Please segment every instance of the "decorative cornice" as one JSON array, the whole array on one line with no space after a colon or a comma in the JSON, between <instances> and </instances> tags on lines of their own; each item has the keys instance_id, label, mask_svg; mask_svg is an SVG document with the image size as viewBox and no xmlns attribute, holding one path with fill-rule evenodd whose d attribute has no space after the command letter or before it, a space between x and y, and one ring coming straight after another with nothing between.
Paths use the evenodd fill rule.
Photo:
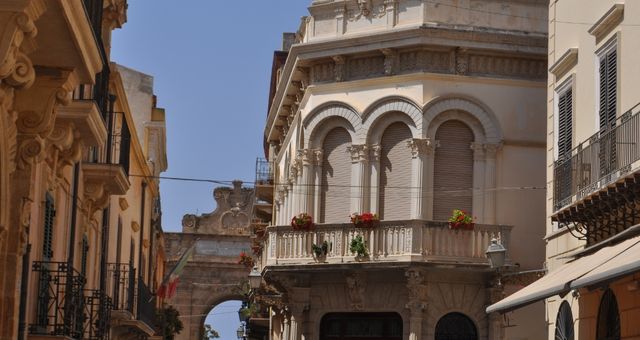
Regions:
<instances>
[{"instance_id":1,"label":"decorative cornice","mask_svg":"<svg viewBox=\"0 0 640 340\"><path fill-rule=\"evenodd\" d=\"M556 78L556 79L560 78L565 74L578 63L578 48L570 48L549 68L549 72L553 74Z\"/></svg>"},{"instance_id":2,"label":"decorative cornice","mask_svg":"<svg viewBox=\"0 0 640 340\"><path fill-rule=\"evenodd\" d=\"M616 27L623 21L624 17L624 4L619 3L614 5L587 31L596 38L596 42L601 41L610 31Z\"/></svg>"}]
</instances>

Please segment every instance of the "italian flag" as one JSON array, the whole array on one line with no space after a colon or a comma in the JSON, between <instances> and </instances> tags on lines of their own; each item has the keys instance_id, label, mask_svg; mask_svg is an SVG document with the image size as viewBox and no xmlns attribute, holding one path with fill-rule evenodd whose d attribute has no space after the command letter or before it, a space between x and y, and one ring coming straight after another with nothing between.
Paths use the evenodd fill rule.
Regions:
<instances>
[{"instance_id":1,"label":"italian flag","mask_svg":"<svg viewBox=\"0 0 640 340\"><path fill-rule=\"evenodd\" d=\"M192 255L195 249L195 241L192 246L185 251L171 271L166 275L157 291L158 297L163 298L170 298L175 294L179 281L179 277L182 271Z\"/></svg>"}]
</instances>

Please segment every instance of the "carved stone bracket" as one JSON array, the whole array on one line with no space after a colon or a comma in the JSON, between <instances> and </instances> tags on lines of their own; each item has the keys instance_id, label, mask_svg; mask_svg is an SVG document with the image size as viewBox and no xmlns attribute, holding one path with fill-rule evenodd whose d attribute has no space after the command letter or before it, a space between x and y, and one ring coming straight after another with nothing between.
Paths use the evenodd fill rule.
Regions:
<instances>
[{"instance_id":1,"label":"carved stone bracket","mask_svg":"<svg viewBox=\"0 0 640 340\"><path fill-rule=\"evenodd\" d=\"M346 58L343 56L333 56L332 59L333 59L335 64L334 67L334 80L337 82L342 82L345 78L346 68L345 63L346 65Z\"/></svg>"},{"instance_id":2,"label":"carved stone bracket","mask_svg":"<svg viewBox=\"0 0 640 340\"><path fill-rule=\"evenodd\" d=\"M345 276L347 293L348 298L351 309L354 310L359 311L364 309L365 296L366 286L366 273L362 272L354 272Z\"/></svg>"},{"instance_id":3,"label":"carved stone bracket","mask_svg":"<svg viewBox=\"0 0 640 340\"><path fill-rule=\"evenodd\" d=\"M390 49L382 49L381 52L385 55L384 66L384 71L385 75L393 75L397 73L399 65L399 60L398 53L396 50Z\"/></svg>"},{"instance_id":4,"label":"carved stone bracket","mask_svg":"<svg viewBox=\"0 0 640 340\"><path fill-rule=\"evenodd\" d=\"M47 152L48 158L47 160L52 170L52 174L60 178L62 177L64 168L73 164L81 159L82 151L84 144L73 124L63 124L56 124L56 125L47 140L47 144L49 152Z\"/></svg>"},{"instance_id":5,"label":"carved stone bracket","mask_svg":"<svg viewBox=\"0 0 640 340\"><path fill-rule=\"evenodd\" d=\"M407 287L409 295L408 298L408 302L405 307L410 310L413 315L421 313L427 307L427 286L425 280L425 273L421 270L413 268L405 270L405 275L407 279Z\"/></svg>"},{"instance_id":6,"label":"carved stone bracket","mask_svg":"<svg viewBox=\"0 0 640 340\"><path fill-rule=\"evenodd\" d=\"M419 139L415 138L407 142L408 147L411 149L412 157L416 158L423 155L428 155L433 154L434 146L431 140L427 138L428 139Z\"/></svg>"}]
</instances>

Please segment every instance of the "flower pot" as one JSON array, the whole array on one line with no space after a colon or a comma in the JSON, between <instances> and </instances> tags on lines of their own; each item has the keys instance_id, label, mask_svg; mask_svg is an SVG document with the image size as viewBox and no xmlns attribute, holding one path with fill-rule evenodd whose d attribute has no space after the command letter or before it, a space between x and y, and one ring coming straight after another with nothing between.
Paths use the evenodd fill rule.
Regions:
<instances>
[{"instance_id":1,"label":"flower pot","mask_svg":"<svg viewBox=\"0 0 640 340\"><path fill-rule=\"evenodd\" d=\"M369 258L369 256L367 255L363 255L360 254L356 255L355 258L354 258L356 262L363 262L368 260Z\"/></svg>"},{"instance_id":2,"label":"flower pot","mask_svg":"<svg viewBox=\"0 0 640 340\"><path fill-rule=\"evenodd\" d=\"M314 260L318 263L326 263L327 254L323 254L319 255L314 254Z\"/></svg>"},{"instance_id":3,"label":"flower pot","mask_svg":"<svg viewBox=\"0 0 640 340\"><path fill-rule=\"evenodd\" d=\"M449 222L449 228L453 230L473 230L474 228L475 223L471 223L453 222Z\"/></svg>"}]
</instances>

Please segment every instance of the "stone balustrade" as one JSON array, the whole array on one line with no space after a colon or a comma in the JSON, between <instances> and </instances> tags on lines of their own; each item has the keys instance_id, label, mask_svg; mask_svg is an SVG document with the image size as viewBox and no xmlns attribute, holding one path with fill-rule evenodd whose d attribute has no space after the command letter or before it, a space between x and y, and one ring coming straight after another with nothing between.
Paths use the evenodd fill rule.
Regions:
<instances>
[{"instance_id":1,"label":"stone balustrade","mask_svg":"<svg viewBox=\"0 0 640 340\"><path fill-rule=\"evenodd\" d=\"M332 264L356 262L355 254L349 252L350 241L360 234L365 241L370 256L364 261L373 262L426 262L467 265L489 265L484 253L493 238L498 238L508 250L511 226L476 224L474 230L450 230L447 223L418 220L403 220L401 221L381 221L372 229L355 228L351 223L337 224L317 224L313 231L295 231L289 226L273 226L267 228L268 237L265 245L266 260L262 264L267 266L286 265L303 265L316 263L313 256L312 244L320 244L327 240L331 246L325 263Z\"/></svg>"}]
</instances>

